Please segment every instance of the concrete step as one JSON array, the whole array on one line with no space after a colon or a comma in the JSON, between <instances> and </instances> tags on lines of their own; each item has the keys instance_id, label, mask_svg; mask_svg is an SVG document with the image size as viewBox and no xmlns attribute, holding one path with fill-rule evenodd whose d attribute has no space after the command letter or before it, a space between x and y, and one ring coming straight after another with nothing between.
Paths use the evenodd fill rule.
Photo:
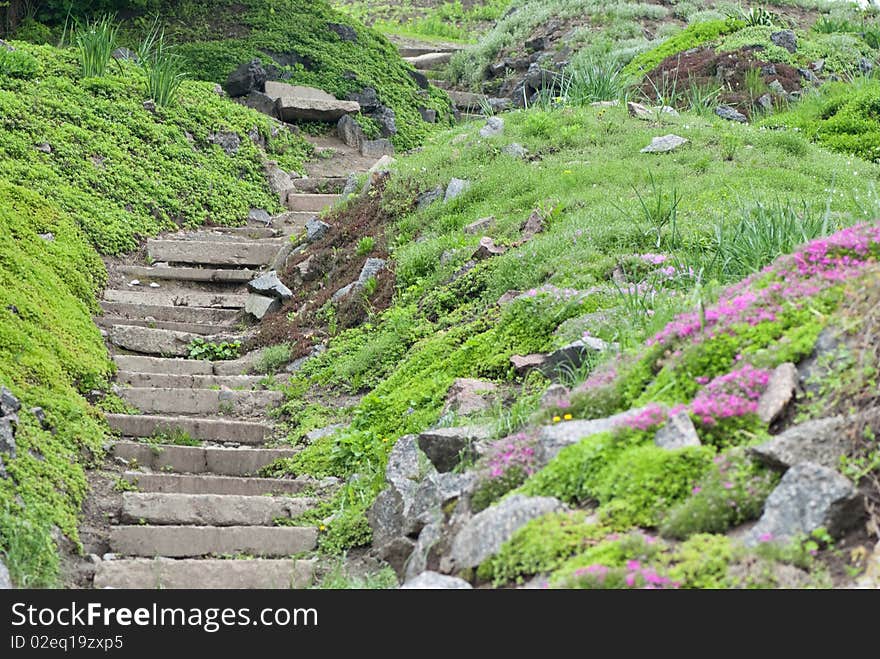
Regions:
<instances>
[{"instance_id":1,"label":"concrete step","mask_svg":"<svg viewBox=\"0 0 880 659\"><path fill-rule=\"evenodd\" d=\"M417 69L433 69L448 64L451 59L453 53L446 51L439 52L435 51L413 56L404 57L403 59L412 65Z\"/></svg>"},{"instance_id":2,"label":"concrete step","mask_svg":"<svg viewBox=\"0 0 880 659\"><path fill-rule=\"evenodd\" d=\"M138 279L143 281L162 280L200 282L238 284L247 283L260 274L259 271L245 268L236 269L211 268L134 266L120 266L117 271L131 279Z\"/></svg>"},{"instance_id":3,"label":"concrete step","mask_svg":"<svg viewBox=\"0 0 880 659\"><path fill-rule=\"evenodd\" d=\"M111 551L126 556L167 557L176 558L243 553L256 556L283 557L310 551L316 547L317 531L310 527L235 526L229 527L158 526L138 525L134 526L118 526L111 528L109 542Z\"/></svg>"},{"instance_id":4,"label":"concrete step","mask_svg":"<svg viewBox=\"0 0 880 659\"><path fill-rule=\"evenodd\" d=\"M250 478L223 476L187 474L150 473L129 471L123 474L123 478L137 487L139 491L164 493L257 496L272 494L298 494L314 485L314 481L306 477L299 477L295 479Z\"/></svg>"},{"instance_id":5,"label":"concrete step","mask_svg":"<svg viewBox=\"0 0 880 659\"><path fill-rule=\"evenodd\" d=\"M267 390L255 391L241 391L228 389L161 388L153 387L118 387L118 395L145 414L218 415L251 416L262 413L280 404L284 399L284 392Z\"/></svg>"},{"instance_id":6,"label":"concrete step","mask_svg":"<svg viewBox=\"0 0 880 659\"><path fill-rule=\"evenodd\" d=\"M97 565L93 588L136 589L278 589L307 588L312 584L314 576L314 562L310 560L268 559L228 560L216 559L139 559L103 561Z\"/></svg>"},{"instance_id":7,"label":"concrete step","mask_svg":"<svg viewBox=\"0 0 880 659\"><path fill-rule=\"evenodd\" d=\"M235 376L197 375L143 372L121 371L116 374L116 382L134 387L176 388L208 389L215 387L221 387L236 390L249 390L264 389L265 376L256 375L252 376L239 375Z\"/></svg>"},{"instance_id":8,"label":"concrete step","mask_svg":"<svg viewBox=\"0 0 880 659\"><path fill-rule=\"evenodd\" d=\"M264 266L272 261L284 240L242 241L203 241L147 239L147 251L152 260L173 263L180 263L233 266Z\"/></svg>"},{"instance_id":9,"label":"concrete step","mask_svg":"<svg viewBox=\"0 0 880 659\"><path fill-rule=\"evenodd\" d=\"M125 437L148 438L175 432L181 432L196 440L223 443L233 443L251 445L260 445L272 436L272 427L264 423L234 420L152 415L105 414L105 417L112 430Z\"/></svg>"},{"instance_id":10,"label":"concrete step","mask_svg":"<svg viewBox=\"0 0 880 659\"><path fill-rule=\"evenodd\" d=\"M223 335L209 335L205 336L192 333L130 325L114 325L108 331L108 340L113 345L137 353L171 357L175 356L182 357L189 354L189 345L195 338L204 338L216 342L227 342L236 340L236 335L231 333Z\"/></svg>"},{"instance_id":11,"label":"concrete step","mask_svg":"<svg viewBox=\"0 0 880 659\"><path fill-rule=\"evenodd\" d=\"M398 51L401 57L405 59L436 53L453 53L462 49L462 47L454 44L402 44L398 46Z\"/></svg>"},{"instance_id":12,"label":"concrete step","mask_svg":"<svg viewBox=\"0 0 880 659\"><path fill-rule=\"evenodd\" d=\"M261 469L279 459L293 457L297 451L286 449L231 448L182 446L161 444L153 445L142 442L118 441L113 446L113 455L128 461L136 460L139 466L158 471L164 470L181 473L210 473L229 476L247 476L255 474Z\"/></svg>"},{"instance_id":13,"label":"concrete step","mask_svg":"<svg viewBox=\"0 0 880 659\"><path fill-rule=\"evenodd\" d=\"M189 291L162 291L150 288L132 287L126 290L109 289L104 292L104 301L119 303L156 306L214 308L237 309L244 308L247 296L243 295L224 293Z\"/></svg>"},{"instance_id":14,"label":"concrete step","mask_svg":"<svg viewBox=\"0 0 880 659\"><path fill-rule=\"evenodd\" d=\"M298 193L321 194L340 194L344 188L347 181L347 177L316 177L310 178L293 179L293 184L295 189Z\"/></svg>"},{"instance_id":15,"label":"concrete step","mask_svg":"<svg viewBox=\"0 0 880 659\"><path fill-rule=\"evenodd\" d=\"M121 303L102 301L101 306L105 313L129 319L152 320L163 322L171 322L201 324L211 324L220 326L229 326L239 321L241 317L241 311L236 309L229 309L198 307L179 307Z\"/></svg>"},{"instance_id":16,"label":"concrete step","mask_svg":"<svg viewBox=\"0 0 880 659\"><path fill-rule=\"evenodd\" d=\"M98 326L107 329L117 325L127 325L180 332L185 332L204 336L208 336L216 334L218 330L218 326L201 324L160 321L141 319L130 319L115 315L105 315L103 316L95 317L94 320ZM233 328L229 327L230 332Z\"/></svg>"},{"instance_id":17,"label":"concrete step","mask_svg":"<svg viewBox=\"0 0 880 659\"><path fill-rule=\"evenodd\" d=\"M297 194L292 193L287 195L286 205L289 210L296 211L318 212L327 207L331 206L341 199L341 195L335 194L309 194L305 193Z\"/></svg>"},{"instance_id":18,"label":"concrete step","mask_svg":"<svg viewBox=\"0 0 880 659\"><path fill-rule=\"evenodd\" d=\"M163 358L118 354L113 356L113 360L119 371L180 375L214 375L214 363L207 360L196 360L173 358Z\"/></svg>"},{"instance_id":19,"label":"concrete step","mask_svg":"<svg viewBox=\"0 0 880 659\"><path fill-rule=\"evenodd\" d=\"M281 519L292 519L312 508L318 503L318 499L307 497L294 498L290 497L253 496L124 492L121 512L123 522L133 524L214 526L273 526Z\"/></svg>"}]
</instances>

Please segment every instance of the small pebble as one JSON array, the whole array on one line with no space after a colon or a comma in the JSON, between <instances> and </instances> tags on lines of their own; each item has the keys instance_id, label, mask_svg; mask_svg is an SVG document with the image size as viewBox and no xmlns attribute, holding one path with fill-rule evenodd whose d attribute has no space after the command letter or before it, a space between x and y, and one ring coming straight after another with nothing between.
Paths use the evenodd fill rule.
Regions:
<instances>
[{"instance_id":1,"label":"small pebble","mask_svg":"<svg viewBox=\"0 0 880 659\"><path fill-rule=\"evenodd\" d=\"M159 284L155 282L152 282L148 285L152 288L159 288L160 286Z\"/></svg>"},{"instance_id":2,"label":"small pebble","mask_svg":"<svg viewBox=\"0 0 880 659\"><path fill-rule=\"evenodd\" d=\"M128 285L131 286L139 286L141 282L137 279L134 279L130 281Z\"/></svg>"}]
</instances>

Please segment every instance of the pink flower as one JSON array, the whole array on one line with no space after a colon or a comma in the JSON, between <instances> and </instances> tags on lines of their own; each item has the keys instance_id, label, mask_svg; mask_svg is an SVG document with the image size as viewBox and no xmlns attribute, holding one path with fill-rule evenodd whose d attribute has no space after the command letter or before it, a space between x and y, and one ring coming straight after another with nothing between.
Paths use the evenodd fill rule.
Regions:
<instances>
[{"instance_id":1,"label":"pink flower","mask_svg":"<svg viewBox=\"0 0 880 659\"><path fill-rule=\"evenodd\" d=\"M759 542L764 543L770 542L773 541L773 537L772 533L767 533L761 534L758 538Z\"/></svg>"},{"instance_id":2,"label":"pink flower","mask_svg":"<svg viewBox=\"0 0 880 659\"><path fill-rule=\"evenodd\" d=\"M726 482L722 484L725 489L732 489L734 486L735 485L731 482Z\"/></svg>"},{"instance_id":3,"label":"pink flower","mask_svg":"<svg viewBox=\"0 0 880 659\"><path fill-rule=\"evenodd\" d=\"M698 486L696 486L692 488L691 493L692 495L696 495L700 493L702 490L702 488Z\"/></svg>"}]
</instances>

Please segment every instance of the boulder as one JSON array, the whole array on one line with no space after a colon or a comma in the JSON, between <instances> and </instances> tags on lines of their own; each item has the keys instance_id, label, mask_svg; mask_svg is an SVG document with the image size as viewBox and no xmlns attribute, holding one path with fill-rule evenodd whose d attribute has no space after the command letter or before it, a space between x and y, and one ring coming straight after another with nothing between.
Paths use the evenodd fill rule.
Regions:
<instances>
[{"instance_id":1,"label":"boulder","mask_svg":"<svg viewBox=\"0 0 880 659\"><path fill-rule=\"evenodd\" d=\"M384 155L369 168L368 172L373 173L385 173L390 172L395 162L395 159L389 155Z\"/></svg>"},{"instance_id":2,"label":"boulder","mask_svg":"<svg viewBox=\"0 0 880 659\"><path fill-rule=\"evenodd\" d=\"M362 89L361 92L354 92L350 93L346 96L346 100L357 102L361 107L362 111L369 113L375 111L381 106L376 89L368 86Z\"/></svg>"},{"instance_id":3,"label":"boulder","mask_svg":"<svg viewBox=\"0 0 880 659\"><path fill-rule=\"evenodd\" d=\"M418 209L422 209L442 199L445 193L445 187L439 185L418 195L416 199L416 204Z\"/></svg>"},{"instance_id":4,"label":"boulder","mask_svg":"<svg viewBox=\"0 0 880 659\"><path fill-rule=\"evenodd\" d=\"M661 448L672 450L692 446L700 446L701 443L689 414L683 411L670 417L662 427L658 429L655 435L654 440L655 445Z\"/></svg>"},{"instance_id":5,"label":"boulder","mask_svg":"<svg viewBox=\"0 0 880 659\"><path fill-rule=\"evenodd\" d=\"M466 581L457 577L447 576L431 571L425 571L403 584L399 589L472 589L472 586Z\"/></svg>"},{"instance_id":6,"label":"boulder","mask_svg":"<svg viewBox=\"0 0 880 659\"><path fill-rule=\"evenodd\" d=\"M344 115L358 113L361 108L360 104L354 101L342 101L319 89L308 87L296 86L271 81L266 83L266 94L275 99L277 113L282 120L288 122L299 120L311 121L336 122Z\"/></svg>"},{"instance_id":7,"label":"boulder","mask_svg":"<svg viewBox=\"0 0 880 659\"><path fill-rule=\"evenodd\" d=\"M464 233L472 235L483 233L495 225L495 220L494 216L489 216L477 220L464 227Z\"/></svg>"},{"instance_id":8,"label":"boulder","mask_svg":"<svg viewBox=\"0 0 880 659\"><path fill-rule=\"evenodd\" d=\"M393 136L397 133L396 120L396 116L394 110L381 104L375 111L371 112L369 116L378 124L380 131L380 135L384 138L389 138Z\"/></svg>"},{"instance_id":9,"label":"boulder","mask_svg":"<svg viewBox=\"0 0 880 659\"><path fill-rule=\"evenodd\" d=\"M427 570L432 550L443 538L443 524L439 522L435 522L426 525L421 531L415 544L414 548L405 565L403 578L407 581L416 577L426 570Z\"/></svg>"},{"instance_id":10,"label":"boulder","mask_svg":"<svg viewBox=\"0 0 880 659\"><path fill-rule=\"evenodd\" d=\"M40 407L34 407L30 409L31 414L36 418L42 430L51 430L52 426L48 419L46 414L44 410Z\"/></svg>"},{"instance_id":11,"label":"boulder","mask_svg":"<svg viewBox=\"0 0 880 659\"><path fill-rule=\"evenodd\" d=\"M330 225L314 217L306 221L306 232L307 240L310 244L316 242L322 239L326 234L330 227Z\"/></svg>"},{"instance_id":12,"label":"boulder","mask_svg":"<svg viewBox=\"0 0 880 659\"><path fill-rule=\"evenodd\" d=\"M459 415L468 415L489 410L497 393L497 386L489 381L470 378L459 378L454 381L447 394L446 401L443 411L444 415L450 411Z\"/></svg>"},{"instance_id":13,"label":"boulder","mask_svg":"<svg viewBox=\"0 0 880 659\"><path fill-rule=\"evenodd\" d=\"M499 551L502 545L520 528L533 519L551 513L565 510L565 506L555 498L547 497L529 497L519 494L515 494L470 518L456 535L452 542L450 557L455 570L475 568Z\"/></svg>"},{"instance_id":14,"label":"boulder","mask_svg":"<svg viewBox=\"0 0 880 659\"><path fill-rule=\"evenodd\" d=\"M280 307L280 301L277 297L272 297L251 293L247 298L245 304L245 312L250 314L260 321L266 315L271 312L277 311Z\"/></svg>"},{"instance_id":15,"label":"boulder","mask_svg":"<svg viewBox=\"0 0 880 659\"><path fill-rule=\"evenodd\" d=\"M327 22L327 29L338 35L341 41L348 42L357 42L357 33L354 28L348 25L334 22Z\"/></svg>"},{"instance_id":16,"label":"boulder","mask_svg":"<svg viewBox=\"0 0 880 659\"><path fill-rule=\"evenodd\" d=\"M251 90L244 99L243 103L245 106L277 119L277 114L275 101L263 92L255 90Z\"/></svg>"},{"instance_id":17,"label":"boulder","mask_svg":"<svg viewBox=\"0 0 880 659\"><path fill-rule=\"evenodd\" d=\"M821 81L811 69L805 68L798 68L797 70L799 74L803 79L812 84L816 85L821 84Z\"/></svg>"},{"instance_id":18,"label":"boulder","mask_svg":"<svg viewBox=\"0 0 880 659\"><path fill-rule=\"evenodd\" d=\"M252 293L260 294L266 296L276 298L280 300L286 300L292 298L292 291L280 281L276 271L272 270L259 276L247 283L247 289Z\"/></svg>"},{"instance_id":19,"label":"boulder","mask_svg":"<svg viewBox=\"0 0 880 659\"><path fill-rule=\"evenodd\" d=\"M456 178L452 178L447 187L444 196L444 203L451 201L467 191L472 185L471 181Z\"/></svg>"},{"instance_id":20,"label":"boulder","mask_svg":"<svg viewBox=\"0 0 880 659\"><path fill-rule=\"evenodd\" d=\"M777 96L787 97L787 92L777 78L768 84L768 88L770 92Z\"/></svg>"},{"instance_id":21,"label":"boulder","mask_svg":"<svg viewBox=\"0 0 880 659\"><path fill-rule=\"evenodd\" d=\"M407 72L419 88L425 90L430 88L430 82L426 75L421 72L412 69Z\"/></svg>"},{"instance_id":22,"label":"boulder","mask_svg":"<svg viewBox=\"0 0 880 659\"><path fill-rule=\"evenodd\" d=\"M801 423L790 428L762 444L748 449L750 453L769 466L775 468L787 469L801 463L814 463L830 469L836 468L840 463L841 456L845 455L852 444L847 432L848 420L841 416L836 416Z\"/></svg>"},{"instance_id":23,"label":"boulder","mask_svg":"<svg viewBox=\"0 0 880 659\"><path fill-rule=\"evenodd\" d=\"M525 356L513 355L510 360L518 374L524 374L533 369L540 370L545 376L550 377L558 376L561 369L566 368L576 369L580 367L589 354L606 351L613 346L596 337L585 336L551 352L545 355L537 354Z\"/></svg>"},{"instance_id":24,"label":"boulder","mask_svg":"<svg viewBox=\"0 0 880 659\"><path fill-rule=\"evenodd\" d=\"M0 387L0 416L7 416L16 414L21 409L21 405L19 401L11 391L5 387Z\"/></svg>"},{"instance_id":25,"label":"boulder","mask_svg":"<svg viewBox=\"0 0 880 659\"><path fill-rule=\"evenodd\" d=\"M821 380L830 373L837 353L840 349L842 344L838 329L828 327L821 331L813 347L812 353L805 359L800 362L798 366L800 388L808 395L819 395L821 387Z\"/></svg>"},{"instance_id":26,"label":"boulder","mask_svg":"<svg viewBox=\"0 0 880 659\"><path fill-rule=\"evenodd\" d=\"M752 547L767 540L789 542L797 536L810 533L821 527L826 529L832 536L837 537L860 522L865 512L863 499L850 481L836 471L814 463L804 462L790 468L766 501L762 517L746 535L743 542Z\"/></svg>"},{"instance_id":27,"label":"boulder","mask_svg":"<svg viewBox=\"0 0 880 659\"><path fill-rule=\"evenodd\" d=\"M373 140L366 140L362 141L359 148L361 155L368 157L380 158L384 156L393 156L395 152L394 146L390 140L383 138Z\"/></svg>"},{"instance_id":28,"label":"boulder","mask_svg":"<svg viewBox=\"0 0 880 659\"><path fill-rule=\"evenodd\" d=\"M640 150L643 153L663 153L670 152L687 143L688 139L672 134L659 137L654 137L649 145Z\"/></svg>"},{"instance_id":29,"label":"boulder","mask_svg":"<svg viewBox=\"0 0 880 659\"><path fill-rule=\"evenodd\" d=\"M496 137L502 134L504 129L504 122L502 118L493 116L487 119L485 124L479 131L480 136L484 138Z\"/></svg>"},{"instance_id":30,"label":"boulder","mask_svg":"<svg viewBox=\"0 0 880 659\"><path fill-rule=\"evenodd\" d=\"M220 146L227 155L235 155L239 150L241 143L241 137L236 133L228 131L210 132L206 141Z\"/></svg>"},{"instance_id":31,"label":"boulder","mask_svg":"<svg viewBox=\"0 0 880 659\"><path fill-rule=\"evenodd\" d=\"M419 112L424 122L433 124L437 122L437 114L436 110L422 107L420 107Z\"/></svg>"},{"instance_id":32,"label":"boulder","mask_svg":"<svg viewBox=\"0 0 880 659\"><path fill-rule=\"evenodd\" d=\"M771 375L764 393L758 401L757 414L761 421L769 425L778 420L789 404L794 400L798 386L798 372L796 366L792 363L785 363L776 367Z\"/></svg>"},{"instance_id":33,"label":"boulder","mask_svg":"<svg viewBox=\"0 0 880 659\"><path fill-rule=\"evenodd\" d=\"M354 148L359 148L361 144L365 139L364 133L356 121L350 115L344 115L339 120L337 124L337 133L340 139L348 146Z\"/></svg>"},{"instance_id":34,"label":"boulder","mask_svg":"<svg viewBox=\"0 0 880 659\"><path fill-rule=\"evenodd\" d=\"M743 114L731 107L726 105L720 105L715 110L715 114L721 118L730 121L742 123L747 123L748 118Z\"/></svg>"},{"instance_id":35,"label":"boulder","mask_svg":"<svg viewBox=\"0 0 880 659\"><path fill-rule=\"evenodd\" d=\"M11 415L10 416L0 417L0 456L10 459L15 459L17 447L15 440L15 432L16 426L14 421L15 417Z\"/></svg>"},{"instance_id":36,"label":"boulder","mask_svg":"<svg viewBox=\"0 0 880 659\"><path fill-rule=\"evenodd\" d=\"M12 589L13 587L8 569L7 568L2 560L0 560L0 590Z\"/></svg>"},{"instance_id":37,"label":"boulder","mask_svg":"<svg viewBox=\"0 0 880 659\"><path fill-rule=\"evenodd\" d=\"M789 29L786 29L771 33L770 38L771 42L775 45L783 48L791 53L795 53L797 50L797 38L795 32Z\"/></svg>"},{"instance_id":38,"label":"boulder","mask_svg":"<svg viewBox=\"0 0 880 659\"><path fill-rule=\"evenodd\" d=\"M558 454L562 449L597 434L611 431L631 417L637 417L646 408L635 408L606 418L586 420L579 420L565 421L541 427L538 438L538 448L536 457L540 463L545 464Z\"/></svg>"},{"instance_id":39,"label":"boulder","mask_svg":"<svg viewBox=\"0 0 880 659\"><path fill-rule=\"evenodd\" d=\"M764 94L758 98L756 102L760 106L762 110L769 112L773 109L773 102L772 97L768 94Z\"/></svg>"},{"instance_id":40,"label":"boulder","mask_svg":"<svg viewBox=\"0 0 880 659\"><path fill-rule=\"evenodd\" d=\"M443 473L452 471L464 458L474 458L476 454L475 443L491 439L491 429L485 426L463 426L461 427L440 428L424 431L418 437L418 445L421 450L428 458L437 471Z\"/></svg>"},{"instance_id":41,"label":"boulder","mask_svg":"<svg viewBox=\"0 0 880 659\"><path fill-rule=\"evenodd\" d=\"M517 143L512 143L502 148L502 153L509 156L514 158L523 159L527 156L528 152L521 144Z\"/></svg>"},{"instance_id":42,"label":"boulder","mask_svg":"<svg viewBox=\"0 0 880 659\"><path fill-rule=\"evenodd\" d=\"M254 59L249 62L242 64L228 76L225 87L227 94L231 97L239 97L249 95L251 91L256 91L260 92L264 91L267 79L267 73L259 59Z\"/></svg>"},{"instance_id":43,"label":"boulder","mask_svg":"<svg viewBox=\"0 0 880 659\"><path fill-rule=\"evenodd\" d=\"M264 164L264 171L268 180L269 186L273 193L277 194L281 203L285 202L289 190L293 188L293 180L289 173L280 168L276 161L266 161Z\"/></svg>"},{"instance_id":44,"label":"boulder","mask_svg":"<svg viewBox=\"0 0 880 659\"><path fill-rule=\"evenodd\" d=\"M494 240L489 237L482 237L477 248L471 258L478 261L504 254L507 251L505 247L495 245Z\"/></svg>"},{"instance_id":45,"label":"boulder","mask_svg":"<svg viewBox=\"0 0 880 659\"><path fill-rule=\"evenodd\" d=\"M251 208L248 215L248 220L252 222L257 222L269 226L272 222L272 217L265 209Z\"/></svg>"},{"instance_id":46,"label":"boulder","mask_svg":"<svg viewBox=\"0 0 880 659\"><path fill-rule=\"evenodd\" d=\"M137 53L126 47L120 47L113 50L111 54L111 57L116 60L138 62L139 60Z\"/></svg>"}]
</instances>

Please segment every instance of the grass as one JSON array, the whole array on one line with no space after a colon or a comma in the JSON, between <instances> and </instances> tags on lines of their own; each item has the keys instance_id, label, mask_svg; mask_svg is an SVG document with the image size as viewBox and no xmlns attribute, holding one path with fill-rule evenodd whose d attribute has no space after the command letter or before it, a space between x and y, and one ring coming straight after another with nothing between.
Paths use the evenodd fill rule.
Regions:
<instances>
[{"instance_id":1,"label":"grass","mask_svg":"<svg viewBox=\"0 0 880 659\"><path fill-rule=\"evenodd\" d=\"M184 58L175 53L166 43L164 29L160 28L157 20L145 38L138 50L138 62L146 76L146 85L147 97L160 106L168 106L176 101L182 83L187 78L186 65Z\"/></svg>"},{"instance_id":2,"label":"grass","mask_svg":"<svg viewBox=\"0 0 880 659\"><path fill-rule=\"evenodd\" d=\"M104 75L111 59L111 54L118 44L118 27L113 16L105 15L97 19L90 21L76 24L73 31L73 40L78 50L81 70L84 77L99 77Z\"/></svg>"}]
</instances>

